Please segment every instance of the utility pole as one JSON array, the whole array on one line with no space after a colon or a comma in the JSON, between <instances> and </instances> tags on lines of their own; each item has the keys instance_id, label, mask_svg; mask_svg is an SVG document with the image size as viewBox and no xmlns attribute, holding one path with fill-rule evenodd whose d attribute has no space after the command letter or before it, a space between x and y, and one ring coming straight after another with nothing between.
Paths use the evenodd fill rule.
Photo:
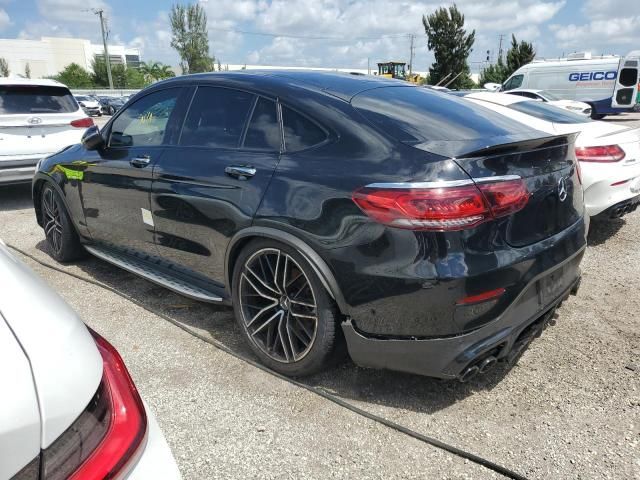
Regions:
<instances>
[{"instance_id":1,"label":"utility pole","mask_svg":"<svg viewBox=\"0 0 640 480\"><path fill-rule=\"evenodd\" d=\"M503 51L502 47L503 39L505 35L504 34L500 34L499 37L499 45L498 58L501 62L502 58Z\"/></svg>"},{"instance_id":2,"label":"utility pole","mask_svg":"<svg viewBox=\"0 0 640 480\"><path fill-rule=\"evenodd\" d=\"M410 34L410 52L409 73L409 77L412 78L413 59L414 57L414 39L415 35L414 34Z\"/></svg>"},{"instance_id":3,"label":"utility pole","mask_svg":"<svg viewBox=\"0 0 640 480\"><path fill-rule=\"evenodd\" d=\"M101 28L104 50L104 58L105 58L109 87L112 91L114 89L111 69L107 43L107 37L105 27L105 23L103 15L104 11L101 9L96 9L92 12L99 16Z\"/></svg>"},{"instance_id":4,"label":"utility pole","mask_svg":"<svg viewBox=\"0 0 640 480\"><path fill-rule=\"evenodd\" d=\"M368 75L371 75L370 60L369 56L367 59L367 65Z\"/></svg>"}]
</instances>

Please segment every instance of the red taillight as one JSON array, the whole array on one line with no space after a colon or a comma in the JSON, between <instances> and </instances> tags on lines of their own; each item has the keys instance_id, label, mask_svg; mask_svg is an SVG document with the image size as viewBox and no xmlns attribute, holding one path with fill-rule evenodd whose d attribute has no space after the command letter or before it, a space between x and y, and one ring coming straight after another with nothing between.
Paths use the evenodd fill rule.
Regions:
<instances>
[{"instance_id":1,"label":"red taillight","mask_svg":"<svg viewBox=\"0 0 640 480\"><path fill-rule=\"evenodd\" d=\"M86 118L83 118L71 121L70 125L76 128L86 128L90 127L94 125L94 121L89 117L84 117Z\"/></svg>"},{"instance_id":2,"label":"red taillight","mask_svg":"<svg viewBox=\"0 0 640 480\"><path fill-rule=\"evenodd\" d=\"M499 288L494 290L489 291L479 294L465 297L457 302L458 305L465 305L474 304L487 301L496 299L505 293L505 288Z\"/></svg>"},{"instance_id":3,"label":"red taillight","mask_svg":"<svg viewBox=\"0 0 640 480\"><path fill-rule=\"evenodd\" d=\"M353 195L353 200L368 216L381 223L400 228L433 231L455 231L473 227L487 220L512 214L522 209L528 202L529 194L523 181L520 179L496 182L428 188L385 188L384 183L358 189Z\"/></svg>"},{"instance_id":4,"label":"red taillight","mask_svg":"<svg viewBox=\"0 0 640 480\"><path fill-rule=\"evenodd\" d=\"M616 162L622 160L625 156L625 152L617 145L611 145L607 146L576 147L575 151L576 157L579 161L586 162L596 162L600 163L605 162Z\"/></svg>"},{"instance_id":5,"label":"red taillight","mask_svg":"<svg viewBox=\"0 0 640 480\"><path fill-rule=\"evenodd\" d=\"M99 351L103 359L103 378L96 394L87 408L64 434L45 450L43 457L44 478L48 480L68 479L79 480L88 480L109 479L118 476L132 459L145 438L147 427L147 419L143 403L120 355L107 341L92 331Z\"/></svg>"}]
</instances>

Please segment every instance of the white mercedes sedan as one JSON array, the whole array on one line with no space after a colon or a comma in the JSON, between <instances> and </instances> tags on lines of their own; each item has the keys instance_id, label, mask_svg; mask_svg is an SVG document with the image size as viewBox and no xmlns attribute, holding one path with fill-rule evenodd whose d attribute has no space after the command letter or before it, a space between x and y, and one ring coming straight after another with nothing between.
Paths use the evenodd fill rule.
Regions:
<instances>
[{"instance_id":1,"label":"white mercedes sedan","mask_svg":"<svg viewBox=\"0 0 640 480\"><path fill-rule=\"evenodd\" d=\"M24 480L101 479L179 479L180 475L171 452L153 415L141 398L118 352L103 338L88 329L72 309L27 267L11 254L0 240L0 383L3 387L0 402L0 479Z\"/></svg>"}]
</instances>

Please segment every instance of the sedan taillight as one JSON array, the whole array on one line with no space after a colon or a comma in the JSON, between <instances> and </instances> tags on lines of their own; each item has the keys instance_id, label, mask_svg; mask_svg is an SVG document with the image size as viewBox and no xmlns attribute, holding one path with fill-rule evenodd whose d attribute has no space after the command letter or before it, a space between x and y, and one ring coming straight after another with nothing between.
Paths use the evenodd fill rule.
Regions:
<instances>
[{"instance_id":1,"label":"sedan taillight","mask_svg":"<svg viewBox=\"0 0 640 480\"><path fill-rule=\"evenodd\" d=\"M616 162L625 158L625 152L617 145L610 145L606 146L578 147L575 148L576 157L579 161L586 162L594 162L599 163Z\"/></svg>"},{"instance_id":2,"label":"sedan taillight","mask_svg":"<svg viewBox=\"0 0 640 480\"><path fill-rule=\"evenodd\" d=\"M504 181L448 186L438 186L430 188L391 188L379 183L359 189L353 194L353 200L368 216L381 223L400 228L430 231L452 231L472 228L485 221L513 214L526 206L530 195L522 179Z\"/></svg>"},{"instance_id":3,"label":"sedan taillight","mask_svg":"<svg viewBox=\"0 0 640 480\"><path fill-rule=\"evenodd\" d=\"M90 127L94 125L94 120L88 117L84 117L86 118L83 118L71 121L70 124L72 127L79 128L86 128Z\"/></svg>"},{"instance_id":4,"label":"sedan taillight","mask_svg":"<svg viewBox=\"0 0 640 480\"><path fill-rule=\"evenodd\" d=\"M123 471L143 442L147 429L147 419L143 403L120 355L107 341L92 331L99 351L103 359L103 378L97 391L87 407L73 424L51 445L42 453L44 480L72 479L93 480L113 478Z\"/></svg>"}]
</instances>

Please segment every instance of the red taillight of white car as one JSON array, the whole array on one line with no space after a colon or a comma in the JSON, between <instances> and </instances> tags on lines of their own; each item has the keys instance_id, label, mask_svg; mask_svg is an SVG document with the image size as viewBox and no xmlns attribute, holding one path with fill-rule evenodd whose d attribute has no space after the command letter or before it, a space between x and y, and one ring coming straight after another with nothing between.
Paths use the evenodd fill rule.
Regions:
<instances>
[{"instance_id":1,"label":"red taillight of white car","mask_svg":"<svg viewBox=\"0 0 640 480\"><path fill-rule=\"evenodd\" d=\"M455 231L474 227L488 220L513 214L525 207L530 195L522 179L513 180L426 188L389 188L382 184L375 184L356 190L353 195L353 201L370 217L378 222L395 227L414 230L433 231Z\"/></svg>"},{"instance_id":2,"label":"red taillight of white car","mask_svg":"<svg viewBox=\"0 0 640 480\"><path fill-rule=\"evenodd\" d=\"M90 127L94 125L94 120L88 117L84 117L86 118L83 118L71 121L70 124L72 127L79 128L86 128Z\"/></svg>"},{"instance_id":3,"label":"red taillight of white car","mask_svg":"<svg viewBox=\"0 0 640 480\"><path fill-rule=\"evenodd\" d=\"M575 151L576 157L579 161L586 162L604 163L621 161L625 156L625 152L617 145L609 145L606 146L576 147Z\"/></svg>"},{"instance_id":4,"label":"red taillight of white car","mask_svg":"<svg viewBox=\"0 0 640 480\"><path fill-rule=\"evenodd\" d=\"M144 441L147 429L147 419L143 403L120 355L107 341L92 331L99 351L103 359L103 378L96 393L85 410L68 430L45 450L42 457L44 480L60 480L64 479L83 480L112 479L125 470Z\"/></svg>"}]
</instances>

